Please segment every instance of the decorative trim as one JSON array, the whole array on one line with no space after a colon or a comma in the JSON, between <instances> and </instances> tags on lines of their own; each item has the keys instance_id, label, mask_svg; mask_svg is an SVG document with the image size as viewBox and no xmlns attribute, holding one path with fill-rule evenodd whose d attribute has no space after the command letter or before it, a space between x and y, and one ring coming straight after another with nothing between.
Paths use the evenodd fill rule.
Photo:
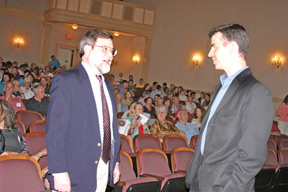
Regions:
<instances>
[{"instance_id":1,"label":"decorative trim","mask_svg":"<svg viewBox=\"0 0 288 192\"><path fill-rule=\"evenodd\" d=\"M152 37L154 27L152 26L140 24L133 23L128 21L104 17L92 14L82 13L71 11L56 9L51 9L47 11L46 10L45 16L44 18L45 22L53 22L74 23L81 23L81 25L89 27L93 27L100 28L117 31L124 31L128 33L136 34L145 36Z\"/></svg>"},{"instance_id":2,"label":"decorative trim","mask_svg":"<svg viewBox=\"0 0 288 192\"><path fill-rule=\"evenodd\" d=\"M6 6L0 6L0 13L3 14L13 16L29 19L31 20L43 22L44 20L44 15L39 13L29 11L13 8Z\"/></svg>"}]
</instances>

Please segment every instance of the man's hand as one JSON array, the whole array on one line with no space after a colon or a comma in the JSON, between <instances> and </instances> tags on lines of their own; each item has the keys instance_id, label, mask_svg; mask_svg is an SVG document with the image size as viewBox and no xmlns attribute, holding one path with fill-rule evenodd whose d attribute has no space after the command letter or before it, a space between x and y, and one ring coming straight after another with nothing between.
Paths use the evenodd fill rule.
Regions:
<instances>
[{"instance_id":1,"label":"man's hand","mask_svg":"<svg viewBox=\"0 0 288 192\"><path fill-rule=\"evenodd\" d=\"M120 170L119 163L116 163L116 164L113 174L114 180L114 184L115 184L119 181L120 177Z\"/></svg>"},{"instance_id":2,"label":"man's hand","mask_svg":"<svg viewBox=\"0 0 288 192\"><path fill-rule=\"evenodd\" d=\"M58 190L60 192L71 192L71 185L69 175L66 171L65 173L62 173L53 175L54 177L54 186L55 190Z\"/></svg>"}]
</instances>

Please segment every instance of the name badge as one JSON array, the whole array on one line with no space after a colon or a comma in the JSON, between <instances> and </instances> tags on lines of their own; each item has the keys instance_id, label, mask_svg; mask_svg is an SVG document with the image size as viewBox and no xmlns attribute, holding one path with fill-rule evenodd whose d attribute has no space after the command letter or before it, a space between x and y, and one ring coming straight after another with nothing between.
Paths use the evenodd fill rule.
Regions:
<instances>
[{"instance_id":1,"label":"name badge","mask_svg":"<svg viewBox=\"0 0 288 192\"><path fill-rule=\"evenodd\" d=\"M21 107L21 103L19 102L17 102L16 105L16 107Z\"/></svg>"}]
</instances>

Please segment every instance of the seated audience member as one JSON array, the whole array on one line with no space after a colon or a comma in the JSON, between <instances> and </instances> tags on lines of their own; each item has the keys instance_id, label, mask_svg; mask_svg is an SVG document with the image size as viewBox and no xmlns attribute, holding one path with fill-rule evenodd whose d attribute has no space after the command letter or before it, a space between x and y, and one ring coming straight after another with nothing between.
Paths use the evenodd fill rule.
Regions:
<instances>
[{"instance_id":1,"label":"seated audience member","mask_svg":"<svg viewBox=\"0 0 288 192\"><path fill-rule=\"evenodd\" d=\"M46 116L48 108L48 100L44 99L45 94L44 89L40 84L39 84L35 86L33 90L35 96L33 98L29 99L25 102L25 106L27 110L35 111L40 113L43 117Z\"/></svg>"},{"instance_id":2,"label":"seated audience member","mask_svg":"<svg viewBox=\"0 0 288 192\"><path fill-rule=\"evenodd\" d=\"M195 110L197 106L196 105L193 100L193 96L191 95L188 96L188 101L186 103L186 110L190 113L194 113Z\"/></svg>"},{"instance_id":3,"label":"seated audience member","mask_svg":"<svg viewBox=\"0 0 288 192\"><path fill-rule=\"evenodd\" d=\"M151 92L150 97L154 100L155 100L155 96L158 95L160 95L161 94L160 89L161 89L161 85L157 85L155 89Z\"/></svg>"},{"instance_id":4,"label":"seated audience member","mask_svg":"<svg viewBox=\"0 0 288 192\"><path fill-rule=\"evenodd\" d=\"M5 71L2 77L2 80L0 84L1 95L2 95L6 94L4 92L4 87L6 86L7 82L10 82L11 81L11 77L12 77L10 73L6 72Z\"/></svg>"},{"instance_id":5,"label":"seated audience member","mask_svg":"<svg viewBox=\"0 0 288 192\"><path fill-rule=\"evenodd\" d=\"M150 92L151 95L151 90L152 90L151 85L148 83L146 83L143 89L145 91L146 91Z\"/></svg>"},{"instance_id":6,"label":"seated audience member","mask_svg":"<svg viewBox=\"0 0 288 192\"><path fill-rule=\"evenodd\" d=\"M0 136L2 137L0 145L1 146L0 151L1 156L3 155L16 154L20 153L29 155L28 154L28 150L27 145L24 138L22 134L15 126L15 113L11 105L6 101L2 99L0 99Z\"/></svg>"},{"instance_id":7,"label":"seated audience member","mask_svg":"<svg viewBox=\"0 0 288 192\"><path fill-rule=\"evenodd\" d=\"M134 84L133 85L133 80L129 80L128 83L128 89L134 96L136 92L136 88Z\"/></svg>"},{"instance_id":8,"label":"seated audience member","mask_svg":"<svg viewBox=\"0 0 288 192\"><path fill-rule=\"evenodd\" d=\"M158 105L163 105L163 97L159 96L156 103L155 102L155 107L160 106Z\"/></svg>"},{"instance_id":9,"label":"seated audience member","mask_svg":"<svg viewBox=\"0 0 288 192\"><path fill-rule=\"evenodd\" d=\"M121 84L124 79L123 74L124 73L119 73L118 77L115 77L115 83L119 85L120 84Z\"/></svg>"},{"instance_id":10,"label":"seated audience member","mask_svg":"<svg viewBox=\"0 0 288 192\"><path fill-rule=\"evenodd\" d=\"M118 86L120 94L125 95L126 91L125 93L125 88L127 92L128 88L128 82L125 80L123 80L121 85L120 83L119 86Z\"/></svg>"},{"instance_id":11,"label":"seated audience member","mask_svg":"<svg viewBox=\"0 0 288 192\"><path fill-rule=\"evenodd\" d=\"M163 97L163 98L168 96L169 92L169 88L167 87L161 87L163 88L159 91L161 92L160 96ZM163 93L162 91L163 89Z\"/></svg>"},{"instance_id":12,"label":"seated audience member","mask_svg":"<svg viewBox=\"0 0 288 192\"><path fill-rule=\"evenodd\" d=\"M132 82L135 87L136 83L133 78L134 78L133 75L129 75L128 80L128 81L132 81Z\"/></svg>"},{"instance_id":13,"label":"seated audience member","mask_svg":"<svg viewBox=\"0 0 288 192\"><path fill-rule=\"evenodd\" d=\"M277 110L276 115L277 116L279 117L278 122L278 127L282 135L283 134L288 135L288 96L287 94L283 101L279 106Z\"/></svg>"},{"instance_id":14,"label":"seated audience member","mask_svg":"<svg viewBox=\"0 0 288 192\"><path fill-rule=\"evenodd\" d=\"M179 96L179 100L182 101L187 102L187 99L186 92L183 88L182 90L181 88Z\"/></svg>"},{"instance_id":15,"label":"seated audience member","mask_svg":"<svg viewBox=\"0 0 288 192\"><path fill-rule=\"evenodd\" d=\"M184 136L185 136L185 133L181 131L172 123L171 122L166 120L167 112L167 107L163 105L161 105L156 108L157 115L157 119L150 129L151 134L156 136L160 138L161 141L163 141L163 138L168 135L174 134L178 134Z\"/></svg>"},{"instance_id":16,"label":"seated audience member","mask_svg":"<svg viewBox=\"0 0 288 192\"><path fill-rule=\"evenodd\" d=\"M138 101L139 102L144 106L146 105L145 100L146 98L150 97L150 92L148 91L144 91L142 95L142 97L141 95Z\"/></svg>"},{"instance_id":17,"label":"seated audience member","mask_svg":"<svg viewBox=\"0 0 288 192\"><path fill-rule=\"evenodd\" d=\"M144 112L149 113L151 116L151 118L156 118L155 108L152 106L152 103L153 101L151 97L149 97L145 99L146 106L145 104L144 108Z\"/></svg>"},{"instance_id":18,"label":"seated audience member","mask_svg":"<svg viewBox=\"0 0 288 192\"><path fill-rule=\"evenodd\" d=\"M173 118L172 114L171 107L171 99L167 97L165 97L163 101L163 103L167 108L167 112L168 110L167 114L167 118L165 119L169 120L169 119L173 120L172 116Z\"/></svg>"},{"instance_id":19,"label":"seated audience member","mask_svg":"<svg viewBox=\"0 0 288 192\"><path fill-rule=\"evenodd\" d=\"M41 77L40 79L40 83L42 87L43 87L45 91L44 90L45 94L45 95L49 95L50 90L50 86L48 84L47 78L45 77Z\"/></svg>"},{"instance_id":20,"label":"seated audience member","mask_svg":"<svg viewBox=\"0 0 288 192\"><path fill-rule=\"evenodd\" d=\"M209 93L206 93L204 97L205 99L205 100L202 105L202 106L205 110L206 112L208 108L210 103L210 97L211 97Z\"/></svg>"},{"instance_id":21,"label":"seated audience member","mask_svg":"<svg viewBox=\"0 0 288 192\"><path fill-rule=\"evenodd\" d=\"M172 114L174 114L179 110L180 106L179 107L180 100L178 96L174 96L172 102L173 102L171 108Z\"/></svg>"},{"instance_id":22,"label":"seated audience member","mask_svg":"<svg viewBox=\"0 0 288 192\"><path fill-rule=\"evenodd\" d=\"M157 105L158 101L158 100L160 96L159 94L156 94L153 101L152 105L155 107Z\"/></svg>"},{"instance_id":23,"label":"seated audience member","mask_svg":"<svg viewBox=\"0 0 288 192\"><path fill-rule=\"evenodd\" d=\"M136 84L136 88L144 88L144 84L145 86L143 78L140 78L139 81L140 82Z\"/></svg>"},{"instance_id":24,"label":"seated audience member","mask_svg":"<svg viewBox=\"0 0 288 192\"><path fill-rule=\"evenodd\" d=\"M200 97L198 99L198 103L202 106L205 100L205 93L203 92L201 92Z\"/></svg>"},{"instance_id":25,"label":"seated audience member","mask_svg":"<svg viewBox=\"0 0 288 192\"><path fill-rule=\"evenodd\" d=\"M127 91L125 95L124 94L124 99L122 100L122 104L123 103L128 106L130 106L130 104L134 101L132 97L132 95L130 91Z\"/></svg>"},{"instance_id":26,"label":"seated audience member","mask_svg":"<svg viewBox=\"0 0 288 192\"><path fill-rule=\"evenodd\" d=\"M131 107L127 115L128 117L125 118L125 120L129 120L131 122L130 126L130 130L129 131L133 139L136 135L141 134L150 134L150 131L147 124L145 123L143 126L140 120L140 114L143 114L143 108L142 104L138 102L134 102L131 106Z\"/></svg>"},{"instance_id":27,"label":"seated audience member","mask_svg":"<svg viewBox=\"0 0 288 192\"><path fill-rule=\"evenodd\" d=\"M20 88L20 82L17 80L13 80L13 83L12 81L14 88L13 96L14 95L16 97L18 97L22 99L26 99L25 98L24 94Z\"/></svg>"},{"instance_id":28,"label":"seated audience member","mask_svg":"<svg viewBox=\"0 0 288 192\"><path fill-rule=\"evenodd\" d=\"M185 132L188 142L190 142L191 137L199 134L199 130L198 127L193 124L189 122L187 122L188 120L188 113L185 109L181 109L178 113L178 121L175 125L178 129L184 132Z\"/></svg>"},{"instance_id":29,"label":"seated audience member","mask_svg":"<svg viewBox=\"0 0 288 192\"><path fill-rule=\"evenodd\" d=\"M23 86L20 88L21 90L24 94L25 99L29 99L33 97L34 95L33 91L31 89L31 81L30 77L27 76L24 80Z\"/></svg>"},{"instance_id":30,"label":"seated audience member","mask_svg":"<svg viewBox=\"0 0 288 192\"><path fill-rule=\"evenodd\" d=\"M191 122L193 124L199 128L199 129L201 128L202 120L204 115L203 114L202 109L201 107L197 107L195 110L194 117Z\"/></svg>"},{"instance_id":31,"label":"seated audience member","mask_svg":"<svg viewBox=\"0 0 288 192\"><path fill-rule=\"evenodd\" d=\"M21 110L26 110L25 106L22 100L18 97L13 96L14 88L14 86L12 82L8 82L5 87L4 89L5 93L5 95L0 97L0 99L2 99L8 101L11 105L15 113Z\"/></svg>"},{"instance_id":32,"label":"seated audience member","mask_svg":"<svg viewBox=\"0 0 288 192\"><path fill-rule=\"evenodd\" d=\"M122 112L128 111L128 105L127 105L123 103L122 102L122 95L119 93L117 93L116 96L116 107L117 113Z\"/></svg>"}]
</instances>

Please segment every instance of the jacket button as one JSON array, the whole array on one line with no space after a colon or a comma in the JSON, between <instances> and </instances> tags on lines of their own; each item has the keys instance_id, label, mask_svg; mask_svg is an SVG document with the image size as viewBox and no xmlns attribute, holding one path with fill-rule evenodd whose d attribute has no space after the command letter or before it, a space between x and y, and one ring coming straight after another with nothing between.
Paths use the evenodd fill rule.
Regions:
<instances>
[{"instance_id":1,"label":"jacket button","mask_svg":"<svg viewBox=\"0 0 288 192\"><path fill-rule=\"evenodd\" d=\"M95 161L95 164L98 164L98 161Z\"/></svg>"},{"instance_id":2,"label":"jacket button","mask_svg":"<svg viewBox=\"0 0 288 192\"><path fill-rule=\"evenodd\" d=\"M97 146L100 147L101 145L101 143L97 143Z\"/></svg>"}]
</instances>

